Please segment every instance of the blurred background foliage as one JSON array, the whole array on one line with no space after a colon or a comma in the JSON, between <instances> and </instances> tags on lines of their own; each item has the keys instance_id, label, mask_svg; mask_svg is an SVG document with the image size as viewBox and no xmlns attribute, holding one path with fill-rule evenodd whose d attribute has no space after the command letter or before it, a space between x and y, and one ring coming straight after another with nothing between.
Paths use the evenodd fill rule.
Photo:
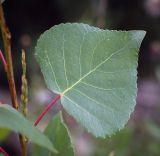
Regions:
<instances>
[{"instance_id":1,"label":"blurred background foliage","mask_svg":"<svg viewBox=\"0 0 160 156\"><path fill-rule=\"evenodd\" d=\"M50 92L44 85L43 78L36 63L34 56L34 49L37 39L42 32L57 24L67 22L81 22L107 29L128 30L139 29L147 31L147 34L141 48L139 57L138 78L138 87L137 104L136 109L132 115L130 120L125 129L122 130L109 138L103 139L96 139L89 134L70 117L66 113L66 121L72 133L73 141L76 146L76 156L160 156L160 0L87 0L29 0L25 1L17 0L6 0L3 5L5 13L6 20L12 34L12 49L14 64L14 69L18 93L20 92L21 78L21 66L20 62L21 50L23 47L26 51L27 59L27 76L29 80L29 113L28 118L35 122L36 117L46 104L53 99L55 95ZM19 156L19 145L17 135L3 129L0 129L0 145L4 147L12 155ZM6 76L0 61L0 101L3 103L10 103L10 99L8 91L8 84L6 80ZM59 102L47 115L40 126L41 130L45 127L54 114L61 108ZM28 148L30 155L31 148Z\"/></svg>"}]
</instances>

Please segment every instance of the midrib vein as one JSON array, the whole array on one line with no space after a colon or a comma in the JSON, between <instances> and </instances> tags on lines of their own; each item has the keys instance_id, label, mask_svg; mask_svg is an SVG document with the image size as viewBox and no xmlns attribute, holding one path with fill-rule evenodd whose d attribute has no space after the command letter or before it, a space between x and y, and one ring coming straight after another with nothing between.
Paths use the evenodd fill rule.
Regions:
<instances>
[{"instance_id":1,"label":"midrib vein","mask_svg":"<svg viewBox=\"0 0 160 156\"><path fill-rule=\"evenodd\" d=\"M90 71L90 72L86 74L82 77L74 84L70 87L65 90L62 94L63 95L70 90L80 82L83 81L81 80L88 76L91 72L92 72L94 71Z\"/></svg>"},{"instance_id":2,"label":"midrib vein","mask_svg":"<svg viewBox=\"0 0 160 156\"><path fill-rule=\"evenodd\" d=\"M132 40L130 41L126 44L127 45L123 47L117 51L113 53L103 61L94 68L91 70L86 74L82 77L75 83L70 87L63 91L62 94L63 96L65 94L79 83L90 74L93 72L103 64L107 61L113 56L117 54L122 50L125 49Z\"/></svg>"}]
</instances>

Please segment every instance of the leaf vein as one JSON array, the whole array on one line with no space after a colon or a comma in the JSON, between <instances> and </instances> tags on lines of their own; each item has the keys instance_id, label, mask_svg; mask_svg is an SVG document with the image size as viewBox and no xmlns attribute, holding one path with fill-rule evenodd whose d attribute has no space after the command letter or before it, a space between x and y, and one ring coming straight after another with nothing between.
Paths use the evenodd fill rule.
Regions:
<instances>
[{"instance_id":1,"label":"leaf vein","mask_svg":"<svg viewBox=\"0 0 160 156\"><path fill-rule=\"evenodd\" d=\"M82 111L87 113L88 114L89 114L94 118L100 121L99 119L98 119L91 113L84 108L80 106L79 105L79 104L68 97L66 96L64 96L64 97L74 104L76 105L74 106L76 106L82 110Z\"/></svg>"},{"instance_id":2,"label":"leaf vein","mask_svg":"<svg viewBox=\"0 0 160 156\"><path fill-rule=\"evenodd\" d=\"M106 74L113 74L111 73L115 74L114 73L124 72L128 72L130 70L126 69L127 70L122 69L124 70L113 71L109 71L97 70L95 71L100 72Z\"/></svg>"},{"instance_id":3,"label":"leaf vein","mask_svg":"<svg viewBox=\"0 0 160 156\"><path fill-rule=\"evenodd\" d=\"M78 93L84 96L98 104L107 109L109 108L111 110L109 111L114 111L118 112L120 111L112 108L113 107L106 107L108 106L104 104L99 102L96 100L90 97L84 93L79 90L74 88L73 90L78 91L76 92L80 92Z\"/></svg>"},{"instance_id":4,"label":"leaf vein","mask_svg":"<svg viewBox=\"0 0 160 156\"><path fill-rule=\"evenodd\" d=\"M64 69L65 75L67 86L68 88L68 82L67 73L66 66L65 53L64 47L65 39L65 30L63 28L63 32L62 43L62 49L63 55Z\"/></svg>"},{"instance_id":5,"label":"leaf vein","mask_svg":"<svg viewBox=\"0 0 160 156\"><path fill-rule=\"evenodd\" d=\"M61 90L59 85L58 84L54 70L51 63L50 59L48 55L48 53L45 49L44 53L45 52L49 65L51 69L52 74L55 80L57 86L60 92L60 90Z\"/></svg>"},{"instance_id":6,"label":"leaf vein","mask_svg":"<svg viewBox=\"0 0 160 156\"><path fill-rule=\"evenodd\" d=\"M129 44L132 40L130 42L129 40L127 44L125 44L127 45L118 50L113 53L109 56L103 61L96 66L96 67L91 70L77 81L77 82L72 85L70 85L72 86L63 91L63 95L64 94L74 87L75 86L82 81L82 79L86 78L87 76L96 70L98 69L96 68L98 68L109 60L110 60L110 58L119 53L129 45Z\"/></svg>"},{"instance_id":7,"label":"leaf vein","mask_svg":"<svg viewBox=\"0 0 160 156\"><path fill-rule=\"evenodd\" d=\"M81 109L83 112L85 112L94 118L93 118L99 121L102 123L102 122L106 122L105 121L98 118L92 114L91 112L88 111L86 109L80 106L80 107L78 103L72 100L73 100L66 96L63 96L71 102L76 105L74 105ZM108 122L109 125L113 127L112 123ZM101 127L103 127L101 126ZM101 124L100 124L101 125Z\"/></svg>"},{"instance_id":8,"label":"leaf vein","mask_svg":"<svg viewBox=\"0 0 160 156\"><path fill-rule=\"evenodd\" d=\"M80 79L81 77L82 70L81 67L81 59L82 47L83 43L85 39L86 34L87 34L88 34L88 30L87 33L86 33L83 34L82 45L81 43L80 47L79 60L80 72L79 76L80 74Z\"/></svg>"},{"instance_id":9,"label":"leaf vein","mask_svg":"<svg viewBox=\"0 0 160 156\"><path fill-rule=\"evenodd\" d=\"M122 89L126 89L124 88L103 88L96 86L93 85L85 82L83 81L79 82L82 83L88 86L101 90L109 90L113 91L111 90Z\"/></svg>"},{"instance_id":10,"label":"leaf vein","mask_svg":"<svg viewBox=\"0 0 160 156\"><path fill-rule=\"evenodd\" d=\"M106 39L101 39L103 40L99 40L101 41L97 43L94 48L91 56L90 67L90 71L92 67L92 64L94 56L95 51L100 43ZM97 32L96 31L96 33L97 33Z\"/></svg>"}]
</instances>

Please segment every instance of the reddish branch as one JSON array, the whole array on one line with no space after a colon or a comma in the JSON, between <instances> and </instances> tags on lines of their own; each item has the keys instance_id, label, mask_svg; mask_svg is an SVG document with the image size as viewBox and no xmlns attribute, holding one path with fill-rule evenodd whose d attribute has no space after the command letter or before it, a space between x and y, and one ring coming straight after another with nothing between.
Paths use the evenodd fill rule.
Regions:
<instances>
[{"instance_id":1,"label":"reddish branch","mask_svg":"<svg viewBox=\"0 0 160 156\"><path fill-rule=\"evenodd\" d=\"M0 149L0 153L1 153L5 156L9 156L9 155L1 146Z\"/></svg>"},{"instance_id":2,"label":"reddish branch","mask_svg":"<svg viewBox=\"0 0 160 156\"><path fill-rule=\"evenodd\" d=\"M62 95L60 94L58 95L57 95L55 99L50 103L48 104L44 110L39 116L34 124L36 126L41 120L51 107L60 99Z\"/></svg>"},{"instance_id":3,"label":"reddish branch","mask_svg":"<svg viewBox=\"0 0 160 156\"><path fill-rule=\"evenodd\" d=\"M3 55L2 51L0 49L0 58L2 61L5 71L7 72L7 64Z\"/></svg>"}]
</instances>

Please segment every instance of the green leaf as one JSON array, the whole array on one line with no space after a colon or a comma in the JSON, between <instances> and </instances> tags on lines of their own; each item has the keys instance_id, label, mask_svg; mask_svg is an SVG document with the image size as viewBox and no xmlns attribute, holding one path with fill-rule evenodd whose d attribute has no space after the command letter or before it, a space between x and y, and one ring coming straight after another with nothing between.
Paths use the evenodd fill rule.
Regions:
<instances>
[{"instance_id":1,"label":"green leaf","mask_svg":"<svg viewBox=\"0 0 160 156\"><path fill-rule=\"evenodd\" d=\"M90 132L96 136L104 137L106 135L110 135L114 133L118 130L124 127L124 126L128 120L131 113L134 109L137 89L136 80L137 82L137 70L138 50L145 35L145 31L123 31L103 30L83 24L75 24L61 24L50 29L43 34L38 41L36 49L36 57L39 63L47 85L50 90L62 95L61 101L64 109L78 121Z\"/></svg>"},{"instance_id":2,"label":"green leaf","mask_svg":"<svg viewBox=\"0 0 160 156\"><path fill-rule=\"evenodd\" d=\"M58 150L58 154L54 154L50 152L49 151L39 147L40 146L35 145L33 148L33 155L44 156L73 156L74 154L73 149L71 145L71 142L68 131L62 119L61 114L60 112L59 114L54 117L48 125L44 133L49 137L51 141L54 145L57 150Z\"/></svg>"},{"instance_id":3,"label":"green leaf","mask_svg":"<svg viewBox=\"0 0 160 156\"><path fill-rule=\"evenodd\" d=\"M0 107L0 127L8 129L13 130L20 133L24 135L32 141L32 142L37 144L52 151L52 152L56 152L57 151L53 148L52 144L48 138L36 128L34 127L32 123L31 123L27 120L17 111L8 105L1 104Z\"/></svg>"}]
</instances>

